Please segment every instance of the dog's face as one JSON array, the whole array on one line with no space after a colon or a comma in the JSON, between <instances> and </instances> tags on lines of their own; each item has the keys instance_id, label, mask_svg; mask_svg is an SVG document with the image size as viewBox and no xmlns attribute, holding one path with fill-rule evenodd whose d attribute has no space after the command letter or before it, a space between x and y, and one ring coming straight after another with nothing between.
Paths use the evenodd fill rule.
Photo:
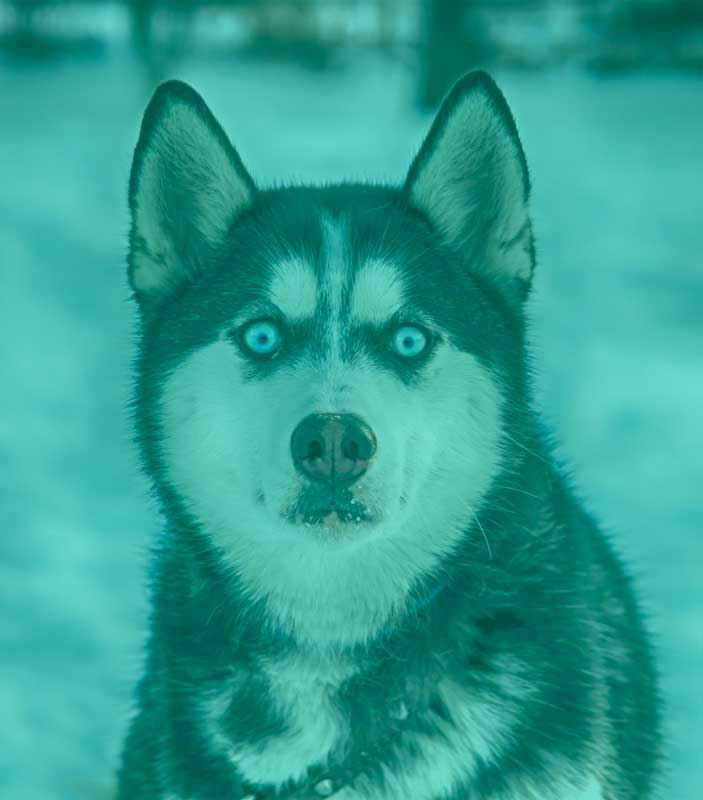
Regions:
<instances>
[{"instance_id":1,"label":"dog's face","mask_svg":"<svg viewBox=\"0 0 703 800\"><path fill-rule=\"evenodd\" d=\"M338 636L342 620L349 640L365 637L406 597L409 587L458 545L500 468L508 406L515 407L522 379L520 307L532 274L532 242L527 210L527 173L515 128L502 96L486 76L474 73L450 93L401 190L359 185L258 191L200 96L182 84L166 83L157 92L146 113L132 171L130 279L145 318L139 392L141 436L148 462L160 485L214 545L251 595L265 598L280 621L312 636Z\"/></svg>"}]
</instances>

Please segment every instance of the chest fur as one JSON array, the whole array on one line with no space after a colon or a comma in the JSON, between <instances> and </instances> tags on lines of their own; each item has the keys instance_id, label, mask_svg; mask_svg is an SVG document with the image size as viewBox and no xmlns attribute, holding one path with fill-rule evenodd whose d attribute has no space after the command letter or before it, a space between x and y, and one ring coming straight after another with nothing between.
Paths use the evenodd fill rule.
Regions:
<instances>
[{"instance_id":1,"label":"chest fur","mask_svg":"<svg viewBox=\"0 0 703 800\"><path fill-rule=\"evenodd\" d=\"M275 658L260 658L252 674L236 675L208 694L202 703L207 734L213 748L226 756L244 779L253 784L284 784L289 781L300 782L306 775L308 767L325 761L334 748L343 746L349 734L349 721L338 703L339 688L354 674L354 667L348 662L321 657L317 654L299 652Z\"/></svg>"}]
</instances>

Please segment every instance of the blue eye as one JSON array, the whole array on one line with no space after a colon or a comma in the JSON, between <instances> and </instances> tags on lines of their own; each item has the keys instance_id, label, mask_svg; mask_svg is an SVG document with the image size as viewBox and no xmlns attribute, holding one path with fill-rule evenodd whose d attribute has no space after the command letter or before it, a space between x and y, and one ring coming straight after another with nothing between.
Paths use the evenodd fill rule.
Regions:
<instances>
[{"instance_id":1,"label":"blue eye","mask_svg":"<svg viewBox=\"0 0 703 800\"><path fill-rule=\"evenodd\" d=\"M280 348L282 341L282 336L277 326L272 321L256 321L246 326L243 331L242 336L242 340L246 347L253 353L259 355L272 355Z\"/></svg>"},{"instance_id":2,"label":"blue eye","mask_svg":"<svg viewBox=\"0 0 703 800\"><path fill-rule=\"evenodd\" d=\"M393 336L393 349L400 355L404 357L413 357L418 355L426 349L427 343L427 338L424 332L418 328L411 326L402 326L396 330Z\"/></svg>"}]
</instances>

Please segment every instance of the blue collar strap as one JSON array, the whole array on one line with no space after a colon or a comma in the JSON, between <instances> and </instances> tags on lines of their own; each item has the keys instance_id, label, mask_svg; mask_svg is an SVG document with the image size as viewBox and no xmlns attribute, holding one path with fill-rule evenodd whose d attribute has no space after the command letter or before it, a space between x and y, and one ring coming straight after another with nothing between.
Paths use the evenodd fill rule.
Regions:
<instances>
[{"instance_id":1,"label":"blue collar strap","mask_svg":"<svg viewBox=\"0 0 703 800\"><path fill-rule=\"evenodd\" d=\"M428 606L446 587L450 581L455 570L450 570L440 582L432 591L429 595L419 601L410 609L410 613L415 614Z\"/></svg>"}]
</instances>

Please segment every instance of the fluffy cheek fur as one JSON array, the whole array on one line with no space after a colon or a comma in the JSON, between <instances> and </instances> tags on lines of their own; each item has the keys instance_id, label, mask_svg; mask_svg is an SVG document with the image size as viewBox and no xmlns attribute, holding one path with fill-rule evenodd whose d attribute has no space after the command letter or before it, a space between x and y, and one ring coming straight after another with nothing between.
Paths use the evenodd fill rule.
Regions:
<instances>
[{"instance_id":1,"label":"fluffy cheek fur","mask_svg":"<svg viewBox=\"0 0 703 800\"><path fill-rule=\"evenodd\" d=\"M500 463L501 398L492 377L474 358L446 344L437 350L421 384L408 388L391 373L369 364L321 367L302 363L260 381L243 381L241 357L222 339L194 353L178 367L165 384L161 400L162 455L169 480L252 596L265 598L279 622L312 639L345 637L354 642L371 635L394 610L400 609L414 580L436 567L439 560L454 549L477 510ZM350 526L333 540L326 530L292 525L280 516L305 486L293 467L288 443L295 427L307 414L335 410L359 413L373 429L378 441L377 457L368 473L354 485L354 493L379 520L373 525Z\"/></svg>"}]
</instances>

